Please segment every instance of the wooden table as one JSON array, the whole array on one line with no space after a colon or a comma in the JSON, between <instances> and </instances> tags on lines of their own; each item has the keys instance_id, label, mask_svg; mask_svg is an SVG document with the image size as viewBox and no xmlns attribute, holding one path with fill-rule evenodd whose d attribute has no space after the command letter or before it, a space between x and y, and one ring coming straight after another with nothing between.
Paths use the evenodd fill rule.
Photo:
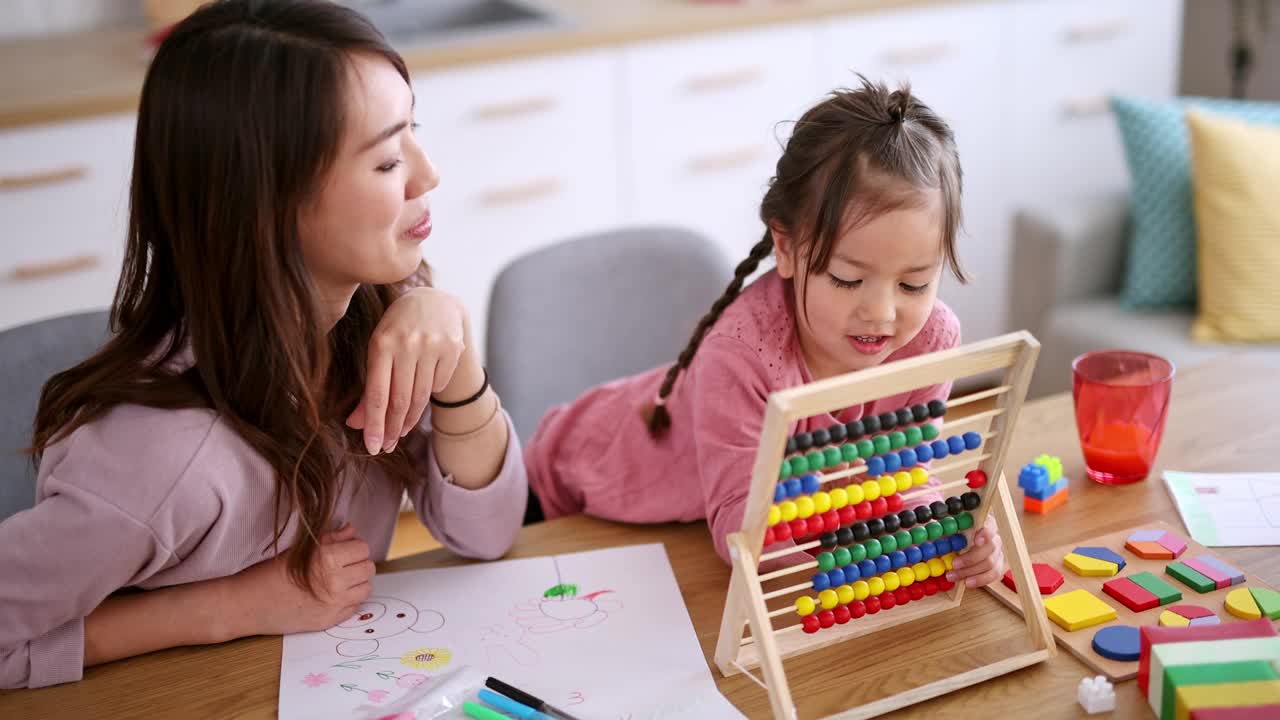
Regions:
<instances>
[{"instance_id":1,"label":"wooden table","mask_svg":"<svg viewBox=\"0 0 1280 720\"><path fill-rule=\"evenodd\" d=\"M1023 526L1032 551L1159 519L1181 524L1158 475L1162 468L1196 471L1255 471L1275 468L1280 435L1280 377L1248 359L1228 357L1184 371L1176 377L1171 412L1157 465L1148 482L1117 488L1099 486L1086 479L1075 433L1070 396L1064 394L1028 404L1020 417L1009 455L1012 464L1022 464L1042 452L1061 456L1072 486L1068 504L1046 516L1022 515ZM281 638L251 638L213 647L176 649L89 669L83 682L43 689L0 694L0 718L275 717ZM893 629L789 661L786 665L803 719L848 708L877 694L874 683L965 660L922 641L945 625L974 653L1005 651L1022 627L1021 620L986 593L969 593L960 609L927 619L909 630ZM626 526L573 516L524 529L509 557L527 557L638 543L664 542L710 668L728 579L728 568L715 556L705 525ZM900 712L890 717L990 717L996 711L1010 718L1082 718L1074 688L1089 670L1065 651L1051 660ZM723 693L752 719L769 715L763 691L741 675L726 679L711 671ZM1215 552L1280 585L1280 554L1273 548L1222 548ZM448 566L462 562L442 549L383 564L382 572ZM1146 717L1145 704L1131 681L1117 687L1117 717Z\"/></svg>"}]
</instances>

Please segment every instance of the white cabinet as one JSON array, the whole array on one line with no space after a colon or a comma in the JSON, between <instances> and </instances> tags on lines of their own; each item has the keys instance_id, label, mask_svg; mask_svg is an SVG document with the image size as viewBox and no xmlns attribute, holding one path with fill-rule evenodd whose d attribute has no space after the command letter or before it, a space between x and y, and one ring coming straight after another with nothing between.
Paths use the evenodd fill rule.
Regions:
<instances>
[{"instance_id":1,"label":"white cabinet","mask_svg":"<svg viewBox=\"0 0 1280 720\"><path fill-rule=\"evenodd\" d=\"M616 56L605 51L482 66L417 75L413 83L420 140L440 173L441 183L431 195L434 231L423 246L423 255L432 267L435 285L459 296L471 314L474 337L483 345L490 290L497 273L515 256L564 238L609 227L619 222Z\"/></svg>"},{"instance_id":2,"label":"white cabinet","mask_svg":"<svg viewBox=\"0 0 1280 720\"><path fill-rule=\"evenodd\" d=\"M86 121L0 131L0 288L0 329L49 317L110 306L122 262L128 209L128 185L131 166L135 115L104 116Z\"/></svg>"}]
</instances>

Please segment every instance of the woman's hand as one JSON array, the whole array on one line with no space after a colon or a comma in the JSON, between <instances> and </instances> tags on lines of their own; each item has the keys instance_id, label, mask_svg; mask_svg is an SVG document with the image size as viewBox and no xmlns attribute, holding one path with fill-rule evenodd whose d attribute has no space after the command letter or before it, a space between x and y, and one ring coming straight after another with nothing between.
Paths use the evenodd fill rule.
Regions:
<instances>
[{"instance_id":1,"label":"woman's hand","mask_svg":"<svg viewBox=\"0 0 1280 720\"><path fill-rule=\"evenodd\" d=\"M419 423L432 394L439 392L448 386L471 339L468 314L459 299L433 288L420 287L408 290L389 307L371 336L368 354L366 385L361 402L347 419L348 426L363 430L366 447L371 455L393 450L400 439Z\"/></svg>"},{"instance_id":2,"label":"woman's hand","mask_svg":"<svg viewBox=\"0 0 1280 720\"><path fill-rule=\"evenodd\" d=\"M999 579L1004 570L1004 560L1002 548L1002 541L996 530L994 518L988 514L984 527L974 534L974 540L968 551L958 555L953 562L953 569L947 573L947 578L955 583L965 579L967 587L973 588L987 585Z\"/></svg>"}]
</instances>

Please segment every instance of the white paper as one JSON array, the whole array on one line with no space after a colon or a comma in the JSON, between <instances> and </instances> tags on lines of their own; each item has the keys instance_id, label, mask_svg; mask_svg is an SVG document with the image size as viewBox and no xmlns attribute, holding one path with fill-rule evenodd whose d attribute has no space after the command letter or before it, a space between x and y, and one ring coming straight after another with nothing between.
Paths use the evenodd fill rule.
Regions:
<instances>
[{"instance_id":1,"label":"white paper","mask_svg":"<svg viewBox=\"0 0 1280 720\"><path fill-rule=\"evenodd\" d=\"M1200 544L1211 547L1280 545L1280 473L1231 473L1223 474L1164 471L1163 478L1189 532Z\"/></svg>"},{"instance_id":2,"label":"white paper","mask_svg":"<svg viewBox=\"0 0 1280 720\"><path fill-rule=\"evenodd\" d=\"M395 708L414 689L454 669L469 665L481 677L494 676L584 720L640 720L644 718L743 718L715 687L662 544L651 544L556 556L378 575L374 580L374 596L348 621L325 632L290 635L284 638L278 713L281 719L377 717L379 708ZM430 718L425 709L419 714L396 715L396 720Z\"/></svg>"}]
</instances>

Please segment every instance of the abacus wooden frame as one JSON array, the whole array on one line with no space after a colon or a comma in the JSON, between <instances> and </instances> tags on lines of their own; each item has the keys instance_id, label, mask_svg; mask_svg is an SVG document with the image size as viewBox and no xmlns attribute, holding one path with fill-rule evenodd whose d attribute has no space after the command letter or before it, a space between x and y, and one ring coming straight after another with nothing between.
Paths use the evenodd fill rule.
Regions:
<instances>
[{"instance_id":1,"label":"abacus wooden frame","mask_svg":"<svg viewBox=\"0 0 1280 720\"><path fill-rule=\"evenodd\" d=\"M976 466L985 471L990 481L978 491L983 500L975 514L973 528L965 532L969 539L985 523L987 513L994 508L1006 555L1018 587L1037 587L1031 563L1002 469L1011 431L1017 419L1040 347L1032 334L1022 331L773 393L769 398L742 529L727 536L732 560L732 572L715 655L716 666L725 677L760 665L775 719L797 717L783 666L783 659L957 607L964 594L963 582L931 601L859 619L806 636L791 632L777 638L773 629L757 569L762 555L761 546L790 424L796 420L955 379L989 372L1001 372L999 387L969 397L995 397L996 407L983 459ZM1057 653L1052 632L1039 593L1018 593L1033 650L969 670L832 716L844 719L869 718L965 687L1045 660ZM744 640L744 627L750 627L752 640Z\"/></svg>"}]
</instances>

